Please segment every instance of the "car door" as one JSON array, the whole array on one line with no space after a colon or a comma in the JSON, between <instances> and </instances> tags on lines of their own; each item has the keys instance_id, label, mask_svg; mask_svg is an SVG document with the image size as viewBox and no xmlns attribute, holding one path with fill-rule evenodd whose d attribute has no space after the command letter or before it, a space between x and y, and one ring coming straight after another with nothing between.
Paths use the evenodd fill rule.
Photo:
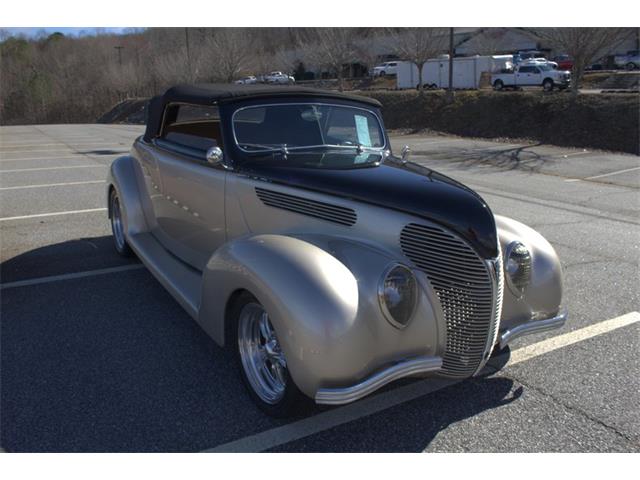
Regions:
<instances>
[{"instance_id":1,"label":"car door","mask_svg":"<svg viewBox=\"0 0 640 480\"><path fill-rule=\"evenodd\" d=\"M523 86L529 85L533 85L531 77L532 73L534 67L530 66L521 66L516 74L516 85Z\"/></svg>"},{"instance_id":2,"label":"car door","mask_svg":"<svg viewBox=\"0 0 640 480\"><path fill-rule=\"evenodd\" d=\"M222 138L217 107L181 104L169 106L165 114L165 120L160 137L155 140L157 164L162 182L162 206L157 221L159 228L159 239L170 252L198 270L202 270L213 253L226 239L224 204L226 171L221 164L213 165L206 161L206 151L213 146L222 147Z\"/></svg>"},{"instance_id":3,"label":"car door","mask_svg":"<svg viewBox=\"0 0 640 480\"><path fill-rule=\"evenodd\" d=\"M543 80L542 75L542 71L540 68L536 67L532 67L532 71L529 78L530 81L529 85L541 85Z\"/></svg>"}]
</instances>

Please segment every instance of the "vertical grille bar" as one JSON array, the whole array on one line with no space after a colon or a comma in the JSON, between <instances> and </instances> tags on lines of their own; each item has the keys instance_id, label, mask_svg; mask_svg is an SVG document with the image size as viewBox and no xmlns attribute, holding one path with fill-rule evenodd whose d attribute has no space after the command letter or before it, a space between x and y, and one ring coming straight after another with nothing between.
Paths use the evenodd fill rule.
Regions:
<instances>
[{"instance_id":1,"label":"vertical grille bar","mask_svg":"<svg viewBox=\"0 0 640 480\"><path fill-rule=\"evenodd\" d=\"M442 373L451 377L461 378L471 376L484 366L497 335L502 295L502 272L500 254L494 265L478 256L476 252L459 237L448 231L436 226L411 223L402 230L400 237L400 244L403 252L415 265L427 275L440 301L445 319L447 331L447 341L443 364Z\"/></svg>"}]
</instances>

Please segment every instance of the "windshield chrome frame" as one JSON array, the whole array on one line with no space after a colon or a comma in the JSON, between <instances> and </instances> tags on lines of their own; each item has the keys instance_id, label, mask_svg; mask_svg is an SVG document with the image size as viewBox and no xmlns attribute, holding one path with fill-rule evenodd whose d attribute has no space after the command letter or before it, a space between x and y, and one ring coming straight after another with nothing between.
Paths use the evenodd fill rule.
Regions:
<instances>
[{"instance_id":1,"label":"windshield chrome frame","mask_svg":"<svg viewBox=\"0 0 640 480\"><path fill-rule=\"evenodd\" d=\"M376 118L384 143L381 147L368 147L362 146L364 151L378 152L382 153L386 150L387 144L387 136L380 116L373 110L362 107L349 104L339 104L320 102L283 102L277 103L262 104L258 103L241 107L235 110L231 117L231 129L236 148L245 153L267 153L281 150L282 147L274 147L269 149L257 150L247 150L241 147L238 141L235 130L235 117L238 112L248 109L265 107L289 105L316 105L357 109L370 113ZM315 148L322 148L353 149L358 148L358 145L339 145L321 144L319 145L311 145L286 147L288 151L305 150Z\"/></svg>"}]
</instances>

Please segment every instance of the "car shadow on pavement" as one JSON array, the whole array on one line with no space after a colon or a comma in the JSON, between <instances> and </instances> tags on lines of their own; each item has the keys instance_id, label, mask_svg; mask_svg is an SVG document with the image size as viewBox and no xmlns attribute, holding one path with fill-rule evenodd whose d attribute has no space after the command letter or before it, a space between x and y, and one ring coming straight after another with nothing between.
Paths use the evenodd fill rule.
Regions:
<instances>
[{"instance_id":1,"label":"car shadow on pavement","mask_svg":"<svg viewBox=\"0 0 640 480\"><path fill-rule=\"evenodd\" d=\"M353 452L357 453L408 452L429 451L438 434L450 428L455 428L455 424L508 405L519 399L524 392L521 386L516 387L511 379L500 377L473 378L373 415L340 426L304 439L271 449L272 452ZM457 438L453 448L457 451L473 451L474 447L465 448L465 438ZM435 451L452 451L445 445L436 445ZM510 451L506 444L504 451Z\"/></svg>"},{"instance_id":2,"label":"car shadow on pavement","mask_svg":"<svg viewBox=\"0 0 640 480\"><path fill-rule=\"evenodd\" d=\"M135 257L125 258L119 255L114 249L112 236L108 236L80 238L41 247L22 253L8 259L0 264L0 277L3 283L7 283L55 275L59 275L120 266L139 262Z\"/></svg>"},{"instance_id":3,"label":"car shadow on pavement","mask_svg":"<svg viewBox=\"0 0 640 480\"><path fill-rule=\"evenodd\" d=\"M144 268L6 289L1 296L2 321L0 332L2 370L0 374L1 446L8 451L199 451L323 412L309 401L294 418L283 420L266 417L251 401L242 384L237 367L228 350L217 346ZM492 377L489 368L485 377L475 378L282 447L282 451L421 451L437 437L438 433L456 423L514 402L523 393L507 378ZM113 252L111 236L69 241L36 249L11 258L1 265L4 283L26 279L116 266L133 260L121 259ZM508 356L490 361L496 370ZM389 390L415 380L407 380L387 386Z\"/></svg>"},{"instance_id":4,"label":"car shadow on pavement","mask_svg":"<svg viewBox=\"0 0 640 480\"><path fill-rule=\"evenodd\" d=\"M437 440L438 434L450 428L455 428L455 424L506 406L518 400L523 395L523 387L515 385L512 379L493 375L509 360L509 350L497 357L492 359L480 376L469 379L408 402L312 436L271 449L272 452L414 452L429 451L432 443ZM464 449L465 439L457 438L454 448L458 451L470 451L474 448ZM389 385L388 389L397 388L399 384L409 382L405 380ZM438 444L435 450L448 451L447 445ZM505 445L505 452L510 449Z\"/></svg>"}]
</instances>

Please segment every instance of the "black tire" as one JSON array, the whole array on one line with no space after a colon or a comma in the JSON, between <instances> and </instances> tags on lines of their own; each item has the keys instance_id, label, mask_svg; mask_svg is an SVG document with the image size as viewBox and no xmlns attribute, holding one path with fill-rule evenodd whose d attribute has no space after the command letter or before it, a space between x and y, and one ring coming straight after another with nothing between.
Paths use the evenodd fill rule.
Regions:
<instances>
[{"instance_id":1,"label":"black tire","mask_svg":"<svg viewBox=\"0 0 640 480\"><path fill-rule=\"evenodd\" d=\"M386 75L385 71L381 71L379 74L380 77L384 77Z\"/></svg>"},{"instance_id":2,"label":"black tire","mask_svg":"<svg viewBox=\"0 0 640 480\"><path fill-rule=\"evenodd\" d=\"M227 330L226 341L228 346L233 349L235 359L240 375L249 395L257 406L265 413L273 417L280 418L285 418L294 415L304 405L309 403L308 398L298 389L290 375L288 369L285 369L285 374L286 381L283 395L279 400L273 403L268 403L256 392L249 377L243 361L240 344L240 316L246 306L252 304L256 304L261 306L258 300L248 292L243 292L236 298L231 307L228 318L229 324Z\"/></svg>"},{"instance_id":3,"label":"black tire","mask_svg":"<svg viewBox=\"0 0 640 480\"><path fill-rule=\"evenodd\" d=\"M114 245L117 252L124 257L129 257L133 255L133 252L126 239L126 236L124 232L124 220L122 216L122 210L121 210L119 197L115 188L112 187L109 198L109 203L110 221L112 229L112 233L114 240Z\"/></svg>"},{"instance_id":4,"label":"black tire","mask_svg":"<svg viewBox=\"0 0 640 480\"><path fill-rule=\"evenodd\" d=\"M499 91L503 90L504 86L504 83L500 80L499 79L494 82L493 87L495 91Z\"/></svg>"},{"instance_id":5,"label":"black tire","mask_svg":"<svg viewBox=\"0 0 640 480\"><path fill-rule=\"evenodd\" d=\"M625 68L629 71L635 70L638 67L632 62L630 62L626 64Z\"/></svg>"},{"instance_id":6,"label":"black tire","mask_svg":"<svg viewBox=\"0 0 640 480\"><path fill-rule=\"evenodd\" d=\"M554 87L554 83L553 80L549 79L545 79L542 84L544 92L550 92L552 91Z\"/></svg>"}]
</instances>

